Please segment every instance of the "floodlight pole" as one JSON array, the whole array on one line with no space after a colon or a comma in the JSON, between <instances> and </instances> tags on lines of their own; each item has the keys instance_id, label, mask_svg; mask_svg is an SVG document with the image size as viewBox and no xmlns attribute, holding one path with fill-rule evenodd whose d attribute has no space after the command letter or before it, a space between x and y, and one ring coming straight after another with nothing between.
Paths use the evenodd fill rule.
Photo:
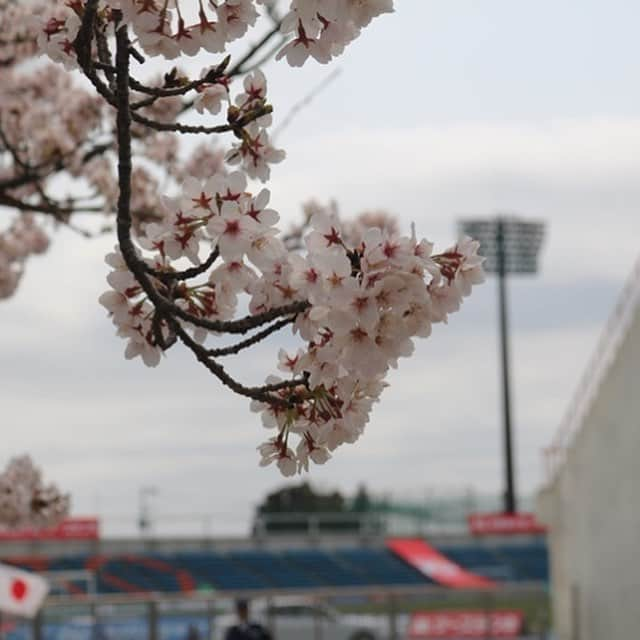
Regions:
<instances>
[{"instance_id":1,"label":"floodlight pole","mask_svg":"<svg viewBox=\"0 0 640 640\"><path fill-rule=\"evenodd\" d=\"M511 514L517 511L514 476L513 443L511 419L511 401L508 332L506 279L507 272L505 242L505 233L504 222L503 218L498 218L496 228L496 250L498 281L500 345L502 368L503 405L503 423L504 437L503 441L505 466L504 471L505 477L504 512Z\"/></svg>"},{"instance_id":2,"label":"floodlight pole","mask_svg":"<svg viewBox=\"0 0 640 640\"><path fill-rule=\"evenodd\" d=\"M514 217L498 216L494 218L465 219L459 223L461 232L480 241L480 255L486 258L485 268L487 272L498 276L498 306L502 393L504 484L503 505L505 514L517 513L517 501L515 487L515 466L511 406L508 311L507 306L507 277L510 273L519 274L532 274L537 272L538 255L544 234L544 225L541 221L525 220Z\"/></svg>"}]
</instances>

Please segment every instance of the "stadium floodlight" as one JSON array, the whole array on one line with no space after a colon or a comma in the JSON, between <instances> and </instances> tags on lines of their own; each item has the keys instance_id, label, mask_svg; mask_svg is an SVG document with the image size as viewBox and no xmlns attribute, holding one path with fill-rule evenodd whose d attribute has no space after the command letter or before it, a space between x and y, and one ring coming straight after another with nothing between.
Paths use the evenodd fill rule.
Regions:
<instances>
[{"instance_id":1,"label":"stadium floodlight","mask_svg":"<svg viewBox=\"0 0 640 640\"><path fill-rule=\"evenodd\" d=\"M498 294L503 397L503 414L505 478L504 509L505 513L515 513L517 509L514 478L513 442L511 420L511 406L506 285L506 275L511 274L535 274L538 269L538 256L544 237L545 227L543 222L527 220L512 216L499 215L494 218L464 219L459 222L459 229L461 233L472 237L480 242L479 254L486 258L484 265L486 272L498 275Z\"/></svg>"}]
</instances>

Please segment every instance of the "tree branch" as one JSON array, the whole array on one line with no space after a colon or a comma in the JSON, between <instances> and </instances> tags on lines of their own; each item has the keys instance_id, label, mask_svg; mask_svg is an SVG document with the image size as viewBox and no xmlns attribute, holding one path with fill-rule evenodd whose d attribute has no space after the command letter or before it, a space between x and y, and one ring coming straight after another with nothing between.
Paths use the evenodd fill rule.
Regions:
<instances>
[{"instance_id":1,"label":"tree branch","mask_svg":"<svg viewBox=\"0 0 640 640\"><path fill-rule=\"evenodd\" d=\"M284 408L294 406L299 399L296 394L292 394L290 398L286 399L275 395L271 392L303 386L306 382L299 380L292 380L272 385L265 385L261 387L246 387L237 381L227 373L223 366L215 361L204 347L191 338L188 334L175 320L174 329L178 337L194 354L198 360L226 386L237 393L255 400Z\"/></svg>"},{"instance_id":2,"label":"tree branch","mask_svg":"<svg viewBox=\"0 0 640 640\"><path fill-rule=\"evenodd\" d=\"M206 261L199 265L181 271L165 272L159 271L148 267L147 272L151 275L165 281L174 280L185 280L193 278L204 273L212 266L219 256L218 247L212 250Z\"/></svg>"},{"instance_id":3,"label":"tree branch","mask_svg":"<svg viewBox=\"0 0 640 640\"><path fill-rule=\"evenodd\" d=\"M292 316L287 318L282 319L251 337L236 344L221 348L210 349L206 352L213 357L220 357L230 355L235 355L241 351L256 344L277 331L294 322L296 316Z\"/></svg>"},{"instance_id":4,"label":"tree branch","mask_svg":"<svg viewBox=\"0 0 640 640\"><path fill-rule=\"evenodd\" d=\"M142 261L138 258L131 236L131 213L130 208L132 167L131 162L131 113L129 103L129 44L127 28L123 26L116 31L116 90L117 112L118 167L120 193L118 199L117 230L119 245L125 262L153 304L160 319L157 324L157 333L161 319L165 319L176 336L193 352L197 359L223 383L237 393L259 401L281 406L289 406L296 398L295 394L288 400L269 393L278 390L297 387L304 383L297 380L260 387L246 387L232 378L204 347L192 339L175 317L181 318L198 326L213 327L213 330L242 333L282 315L294 314L308 306L308 302L299 302L238 321L230 322L203 321L185 312L159 293L151 281Z\"/></svg>"},{"instance_id":5,"label":"tree branch","mask_svg":"<svg viewBox=\"0 0 640 640\"><path fill-rule=\"evenodd\" d=\"M40 203L31 203L20 200L6 193L0 192L0 205L11 207L24 211L30 211L52 215L58 219L76 213L95 213L100 212L104 213L103 207L62 207L54 204Z\"/></svg>"},{"instance_id":6,"label":"tree branch","mask_svg":"<svg viewBox=\"0 0 640 640\"><path fill-rule=\"evenodd\" d=\"M272 113L272 106L266 104L261 107L251 111L232 123L210 127L199 125L186 125L178 122L170 123L165 123L152 120L134 112L131 115L133 120L150 128L159 131L167 131L188 134L213 134L229 132L231 131L238 132L245 126L255 120L265 115Z\"/></svg>"},{"instance_id":7,"label":"tree branch","mask_svg":"<svg viewBox=\"0 0 640 640\"><path fill-rule=\"evenodd\" d=\"M74 42L74 46L76 53L78 62L84 73L94 86L98 93L106 99L110 104L114 104L114 95L107 85L98 77L92 58L92 44L94 32L94 26L97 14L98 0L87 0L84 10L81 26Z\"/></svg>"}]
</instances>

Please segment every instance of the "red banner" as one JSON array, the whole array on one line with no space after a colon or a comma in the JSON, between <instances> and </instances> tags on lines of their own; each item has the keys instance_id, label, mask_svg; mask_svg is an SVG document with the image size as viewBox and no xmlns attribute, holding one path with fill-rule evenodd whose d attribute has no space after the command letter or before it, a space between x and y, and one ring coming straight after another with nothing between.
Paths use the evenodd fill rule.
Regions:
<instances>
[{"instance_id":1,"label":"red banner","mask_svg":"<svg viewBox=\"0 0 640 640\"><path fill-rule=\"evenodd\" d=\"M391 539L386 542L388 548L429 578L442 585L455 588L486 588L496 585L493 581L467 571L443 555L421 539Z\"/></svg>"},{"instance_id":2,"label":"red banner","mask_svg":"<svg viewBox=\"0 0 640 640\"><path fill-rule=\"evenodd\" d=\"M491 535L538 534L546 532L546 528L536 520L534 513L518 513L512 514L500 513L470 514L468 515L468 523L470 532L474 535Z\"/></svg>"},{"instance_id":3,"label":"red banner","mask_svg":"<svg viewBox=\"0 0 640 640\"><path fill-rule=\"evenodd\" d=\"M524 619L523 612L515 610L503 610L488 612L472 610L468 611L444 612L416 612L411 616L407 638L414 639L433 639L454 638L458 639L475 638L518 638L522 630Z\"/></svg>"},{"instance_id":4,"label":"red banner","mask_svg":"<svg viewBox=\"0 0 640 640\"><path fill-rule=\"evenodd\" d=\"M97 518L85 517L83 518L69 518L65 520L57 527L44 529L32 529L0 530L0 541L50 540L96 540L99 536L99 524Z\"/></svg>"}]
</instances>

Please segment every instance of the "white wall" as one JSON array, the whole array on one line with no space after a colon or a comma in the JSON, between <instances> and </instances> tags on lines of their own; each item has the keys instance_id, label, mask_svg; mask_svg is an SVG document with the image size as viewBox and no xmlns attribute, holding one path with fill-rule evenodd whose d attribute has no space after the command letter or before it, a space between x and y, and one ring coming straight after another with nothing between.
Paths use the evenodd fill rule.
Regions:
<instances>
[{"instance_id":1,"label":"white wall","mask_svg":"<svg viewBox=\"0 0 640 640\"><path fill-rule=\"evenodd\" d=\"M587 415L568 452L565 463L550 486L542 490L539 497L539 514L550 527L549 543L550 547L555 628L559 640L635 640L640 638L640 308L636 308L635 316Z\"/></svg>"}]
</instances>

